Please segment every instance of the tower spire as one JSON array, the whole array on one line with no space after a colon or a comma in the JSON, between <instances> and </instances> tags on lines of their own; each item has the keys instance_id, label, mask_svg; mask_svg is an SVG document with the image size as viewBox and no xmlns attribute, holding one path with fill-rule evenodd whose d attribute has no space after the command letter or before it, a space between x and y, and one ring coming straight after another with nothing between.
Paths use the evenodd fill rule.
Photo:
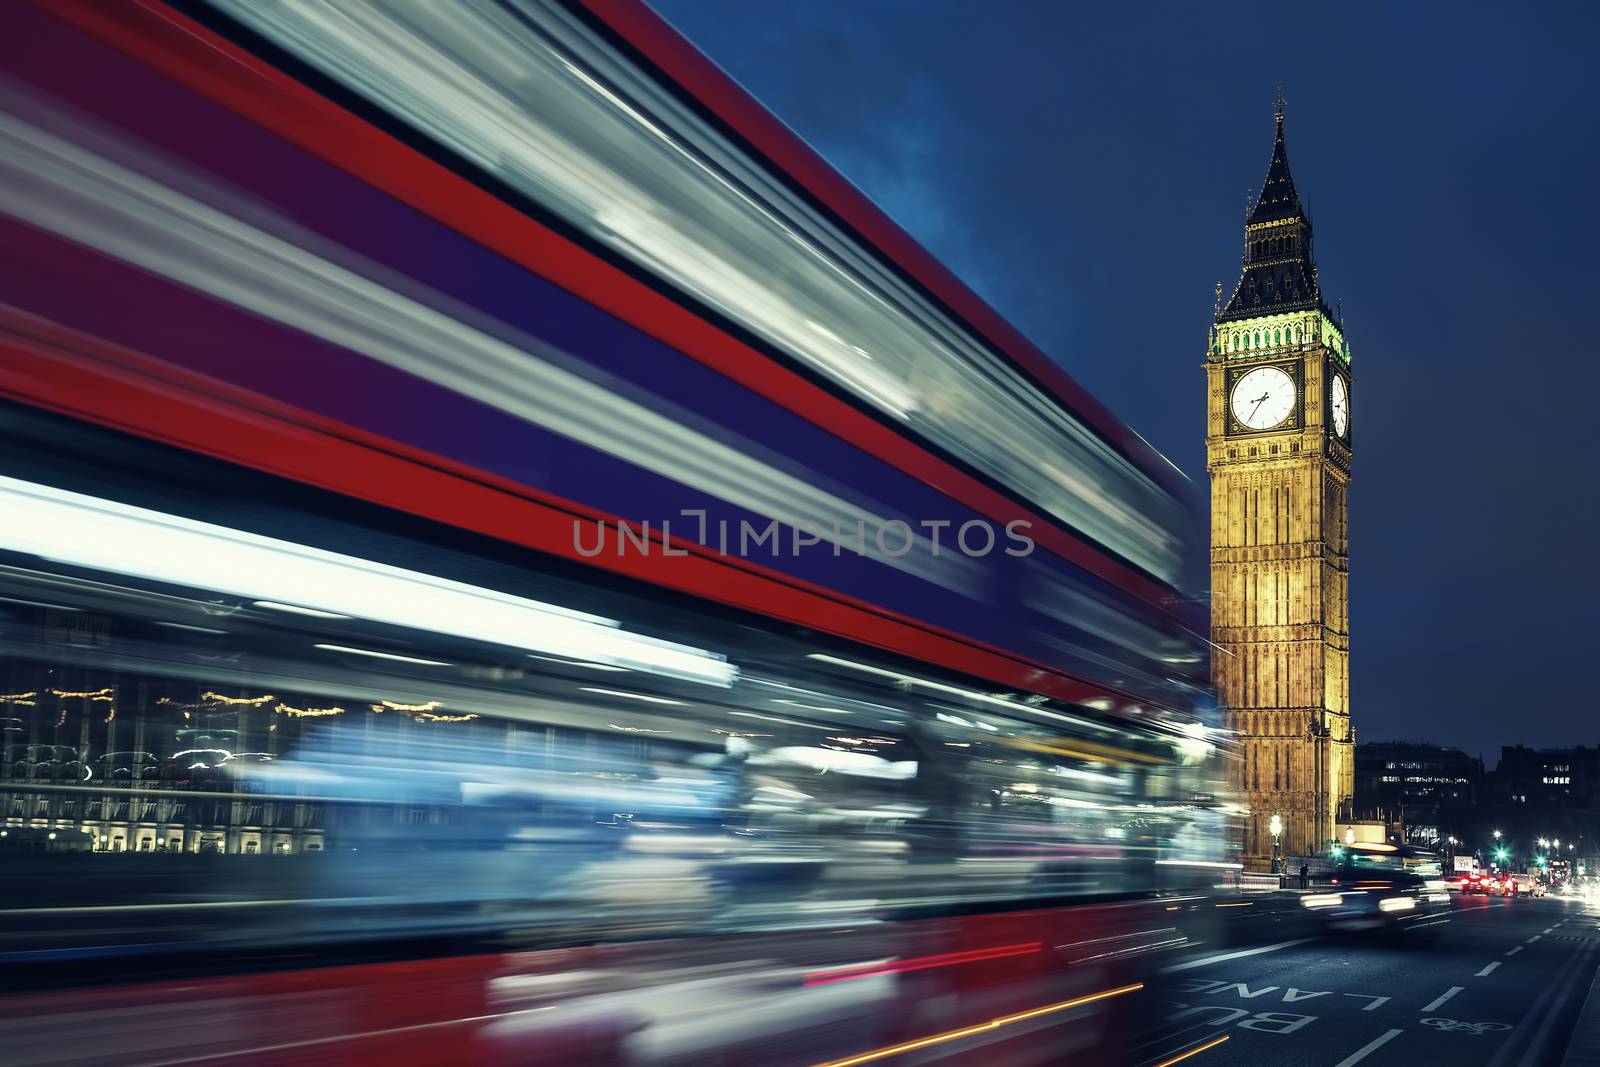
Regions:
<instances>
[{"instance_id":1,"label":"tower spire","mask_svg":"<svg viewBox=\"0 0 1600 1067\"><path fill-rule=\"evenodd\" d=\"M1220 322L1321 307L1322 300L1312 257L1312 227L1294 182L1287 155L1284 124L1286 101L1280 81L1274 101L1275 130L1267 172L1260 189L1247 204L1243 270L1235 290L1216 318Z\"/></svg>"}]
</instances>

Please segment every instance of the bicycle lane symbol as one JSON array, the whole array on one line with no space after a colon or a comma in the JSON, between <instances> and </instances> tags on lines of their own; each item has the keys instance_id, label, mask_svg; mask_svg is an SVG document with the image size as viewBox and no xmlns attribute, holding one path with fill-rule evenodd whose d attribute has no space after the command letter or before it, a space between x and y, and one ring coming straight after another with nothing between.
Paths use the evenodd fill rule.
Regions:
<instances>
[{"instance_id":1,"label":"bicycle lane symbol","mask_svg":"<svg viewBox=\"0 0 1600 1067\"><path fill-rule=\"evenodd\" d=\"M1491 1022L1474 1023L1447 1018L1432 1017L1421 1019L1421 1024L1447 1033L1468 1033L1479 1036L1486 1033L1508 1031L1513 1028L1510 1024Z\"/></svg>"}]
</instances>

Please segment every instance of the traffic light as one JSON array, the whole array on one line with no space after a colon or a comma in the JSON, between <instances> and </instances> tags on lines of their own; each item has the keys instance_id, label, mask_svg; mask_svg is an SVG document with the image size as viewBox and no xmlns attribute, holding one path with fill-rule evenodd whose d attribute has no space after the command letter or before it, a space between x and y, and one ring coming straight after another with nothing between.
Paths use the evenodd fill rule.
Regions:
<instances>
[{"instance_id":1,"label":"traffic light","mask_svg":"<svg viewBox=\"0 0 1600 1067\"><path fill-rule=\"evenodd\" d=\"M1497 862L1504 863L1508 857L1508 851L1503 847L1495 849L1495 858Z\"/></svg>"}]
</instances>

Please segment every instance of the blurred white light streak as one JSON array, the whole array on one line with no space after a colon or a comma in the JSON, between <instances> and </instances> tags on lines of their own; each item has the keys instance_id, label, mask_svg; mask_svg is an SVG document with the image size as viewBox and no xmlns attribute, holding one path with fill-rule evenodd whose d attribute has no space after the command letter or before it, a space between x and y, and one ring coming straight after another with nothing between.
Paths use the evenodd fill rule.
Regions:
<instances>
[{"instance_id":1,"label":"blurred white light streak","mask_svg":"<svg viewBox=\"0 0 1600 1067\"><path fill-rule=\"evenodd\" d=\"M580 687L580 691L601 695L609 696L665 705L686 706L686 702L644 694L602 688L586 687Z\"/></svg>"},{"instance_id":2,"label":"blurred white light streak","mask_svg":"<svg viewBox=\"0 0 1600 1067\"><path fill-rule=\"evenodd\" d=\"M325 619L342 619L350 617L340 613L264 600L256 600L253 604L257 607L280 612L296 614Z\"/></svg>"},{"instance_id":3,"label":"blurred white light streak","mask_svg":"<svg viewBox=\"0 0 1600 1067\"><path fill-rule=\"evenodd\" d=\"M738 669L711 652L622 631L613 620L355 557L0 476L0 547L85 567L254 599L273 598L343 615L516 648L611 663L702 683L729 686Z\"/></svg>"},{"instance_id":4,"label":"blurred white light streak","mask_svg":"<svg viewBox=\"0 0 1600 1067\"><path fill-rule=\"evenodd\" d=\"M332 644L315 644L315 648L323 650L400 662L432 666L452 666L446 662L399 654Z\"/></svg>"}]
</instances>

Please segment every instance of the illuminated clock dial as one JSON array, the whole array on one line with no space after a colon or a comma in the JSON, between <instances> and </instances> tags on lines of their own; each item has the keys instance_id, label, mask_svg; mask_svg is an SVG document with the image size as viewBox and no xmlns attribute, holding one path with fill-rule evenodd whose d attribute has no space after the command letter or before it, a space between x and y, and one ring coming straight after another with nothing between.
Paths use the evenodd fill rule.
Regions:
<instances>
[{"instance_id":1,"label":"illuminated clock dial","mask_svg":"<svg viewBox=\"0 0 1600 1067\"><path fill-rule=\"evenodd\" d=\"M1337 435L1342 438L1346 435L1349 419L1349 397L1346 382L1342 375L1333 375L1331 390L1331 410L1333 427Z\"/></svg>"},{"instance_id":2,"label":"illuminated clock dial","mask_svg":"<svg viewBox=\"0 0 1600 1067\"><path fill-rule=\"evenodd\" d=\"M1276 367L1259 367L1243 375L1235 384L1231 397L1231 405L1234 416L1241 425L1253 430L1263 430L1277 426L1287 420L1295 408L1296 390L1294 382L1288 374Z\"/></svg>"}]
</instances>

